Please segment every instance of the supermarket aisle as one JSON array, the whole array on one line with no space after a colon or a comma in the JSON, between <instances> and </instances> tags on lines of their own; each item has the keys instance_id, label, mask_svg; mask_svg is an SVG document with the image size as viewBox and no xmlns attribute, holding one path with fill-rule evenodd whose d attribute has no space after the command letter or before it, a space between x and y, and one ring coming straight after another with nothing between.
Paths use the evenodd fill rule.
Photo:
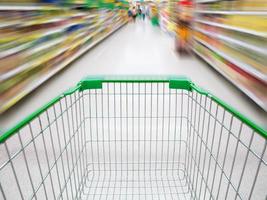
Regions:
<instances>
[{"instance_id":1,"label":"supermarket aisle","mask_svg":"<svg viewBox=\"0 0 267 200\"><path fill-rule=\"evenodd\" d=\"M68 88L74 85L83 77L87 75L106 74L170 74L185 75L189 77L195 82L213 93L258 123L267 128L267 115L244 95L216 72L209 66L196 57L179 57L174 51L174 47L173 40L168 36L157 28L151 26L149 22L137 21L137 24L128 24L94 48L70 66L62 71L44 84L5 113L0 118L0 126L3 131L26 116L51 99Z\"/></svg>"}]
</instances>

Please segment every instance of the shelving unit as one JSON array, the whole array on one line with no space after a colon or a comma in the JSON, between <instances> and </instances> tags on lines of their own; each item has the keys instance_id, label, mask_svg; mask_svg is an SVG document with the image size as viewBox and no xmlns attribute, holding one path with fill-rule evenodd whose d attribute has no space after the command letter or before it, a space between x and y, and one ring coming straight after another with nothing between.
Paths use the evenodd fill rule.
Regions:
<instances>
[{"instance_id":1,"label":"shelving unit","mask_svg":"<svg viewBox=\"0 0 267 200\"><path fill-rule=\"evenodd\" d=\"M219 65L215 63L208 59L209 58L203 55L203 54L199 52L195 49L192 50L201 58L210 65L217 71L221 74L229 81L238 88L244 93L252 99L259 105L263 107L266 106L262 103L261 99L248 89L247 88L246 86L242 85L238 82L236 81L232 78L226 73L217 66Z\"/></svg>"},{"instance_id":2,"label":"shelving unit","mask_svg":"<svg viewBox=\"0 0 267 200\"><path fill-rule=\"evenodd\" d=\"M209 32L202 29L196 28L196 30L202 33L217 39L220 40L222 40L227 43L249 49L263 55L267 56L267 48L264 46L258 46L244 42L240 40L234 39L228 36L219 34L214 34ZM266 76L265 74L264 76Z\"/></svg>"},{"instance_id":3,"label":"shelving unit","mask_svg":"<svg viewBox=\"0 0 267 200\"><path fill-rule=\"evenodd\" d=\"M197 55L214 68L243 92L247 95L262 108L267 112L267 67L266 63L267 59L267 11L267 7L257 6L257 4L241 4L240 1L233 1L227 4L221 1L198 0L196 4L194 27L194 51ZM248 5L254 5L250 9Z\"/></svg>"},{"instance_id":4,"label":"shelving unit","mask_svg":"<svg viewBox=\"0 0 267 200\"><path fill-rule=\"evenodd\" d=\"M221 51L217 48L214 47L208 43L198 38L195 38L196 41L202 44L206 47L208 48L223 58L229 61L237 66L241 67L239 68L241 69L261 80L265 82L267 82L267 78L266 74L261 73L257 70L249 65L246 64L241 61L235 59L229 55Z\"/></svg>"},{"instance_id":5,"label":"shelving unit","mask_svg":"<svg viewBox=\"0 0 267 200\"><path fill-rule=\"evenodd\" d=\"M217 23L213 22L211 22L204 20L197 20L199 19L195 20L195 22L204 24L212 26L221 28L230 30L235 31L242 33L244 33L260 37L264 37L267 38L267 34L266 32L262 32L254 31L249 29L236 27L234 26L222 24Z\"/></svg>"},{"instance_id":6,"label":"shelving unit","mask_svg":"<svg viewBox=\"0 0 267 200\"><path fill-rule=\"evenodd\" d=\"M26 6L27 5L10 7L3 5L0 8L0 34L8 36L0 38L0 113L2 113L47 80L72 62L91 48L127 23L127 10L111 9L103 8L78 10L71 7L63 7L38 5ZM12 12L12 15L8 15L8 13Z\"/></svg>"},{"instance_id":7,"label":"shelving unit","mask_svg":"<svg viewBox=\"0 0 267 200\"><path fill-rule=\"evenodd\" d=\"M10 3L12 4L1 4L0 7L0 11L34 11L38 10L45 11L62 10L62 7L59 7L48 4L44 4L40 3L36 4L21 4L13 3L15 4Z\"/></svg>"},{"instance_id":8,"label":"shelving unit","mask_svg":"<svg viewBox=\"0 0 267 200\"><path fill-rule=\"evenodd\" d=\"M160 7L160 23L161 29L165 32L169 33L171 35L175 35L176 28L177 14L176 9L177 11L177 7L176 5L178 1L176 0L170 0L168 1L162 1Z\"/></svg>"},{"instance_id":9,"label":"shelving unit","mask_svg":"<svg viewBox=\"0 0 267 200\"><path fill-rule=\"evenodd\" d=\"M196 3L206 3L217 2L219 0L197 0Z\"/></svg>"},{"instance_id":10,"label":"shelving unit","mask_svg":"<svg viewBox=\"0 0 267 200\"><path fill-rule=\"evenodd\" d=\"M252 16L250 15L257 16L263 16L267 15L267 12L265 11L237 11L239 10L235 11L221 10L222 11L210 10L197 10L194 12L202 14L208 14L225 15L247 15Z\"/></svg>"}]
</instances>

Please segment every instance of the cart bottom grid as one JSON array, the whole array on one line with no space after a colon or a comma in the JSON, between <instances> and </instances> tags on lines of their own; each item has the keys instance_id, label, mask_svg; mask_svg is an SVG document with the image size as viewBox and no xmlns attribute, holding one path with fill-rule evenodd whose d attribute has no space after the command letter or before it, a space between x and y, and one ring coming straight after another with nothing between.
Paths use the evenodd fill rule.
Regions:
<instances>
[{"instance_id":1,"label":"cart bottom grid","mask_svg":"<svg viewBox=\"0 0 267 200\"><path fill-rule=\"evenodd\" d=\"M133 199L131 200L144 199L190 199L190 193L187 182L184 176L182 171L178 170L166 170L136 171L132 170L126 171L101 171L95 170L97 171L88 171L87 178L84 184L83 190L80 194L80 199Z\"/></svg>"}]
</instances>

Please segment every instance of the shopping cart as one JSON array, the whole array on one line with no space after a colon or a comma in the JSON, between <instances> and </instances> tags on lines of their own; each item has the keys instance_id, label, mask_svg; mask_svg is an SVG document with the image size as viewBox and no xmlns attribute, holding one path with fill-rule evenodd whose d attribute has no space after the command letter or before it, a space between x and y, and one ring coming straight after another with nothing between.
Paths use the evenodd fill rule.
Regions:
<instances>
[{"instance_id":1,"label":"shopping cart","mask_svg":"<svg viewBox=\"0 0 267 200\"><path fill-rule=\"evenodd\" d=\"M83 80L75 87L65 92L26 118L0 137L0 199L124 199L254 199L265 199L267 192L267 156L266 147L267 132L214 96L194 84L186 78L178 77L147 77L103 77L87 78Z\"/></svg>"}]
</instances>

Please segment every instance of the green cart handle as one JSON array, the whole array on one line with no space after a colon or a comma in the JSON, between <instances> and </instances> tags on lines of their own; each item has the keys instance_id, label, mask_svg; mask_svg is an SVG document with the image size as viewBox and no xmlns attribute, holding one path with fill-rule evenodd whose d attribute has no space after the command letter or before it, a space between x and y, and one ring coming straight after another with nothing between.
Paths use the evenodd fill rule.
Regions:
<instances>
[{"instance_id":1,"label":"green cart handle","mask_svg":"<svg viewBox=\"0 0 267 200\"><path fill-rule=\"evenodd\" d=\"M35 118L66 96L73 94L74 92L87 90L92 89L102 89L102 83L112 82L115 83L125 83L129 82L136 83L162 83L164 82L169 83L169 87L172 89L181 89L189 91L194 91L202 95L204 95L210 98L225 109L232 114L241 121L247 125L264 138L267 139L267 131L242 114L232 107L217 97L213 95L209 92L205 90L194 84L191 80L186 77L182 76L156 76L147 75L143 76L89 76L83 79L74 87L69 89L53 99L49 102L25 118L13 127L4 133L0 137L0 143L4 143L7 139L17 132Z\"/></svg>"}]
</instances>

